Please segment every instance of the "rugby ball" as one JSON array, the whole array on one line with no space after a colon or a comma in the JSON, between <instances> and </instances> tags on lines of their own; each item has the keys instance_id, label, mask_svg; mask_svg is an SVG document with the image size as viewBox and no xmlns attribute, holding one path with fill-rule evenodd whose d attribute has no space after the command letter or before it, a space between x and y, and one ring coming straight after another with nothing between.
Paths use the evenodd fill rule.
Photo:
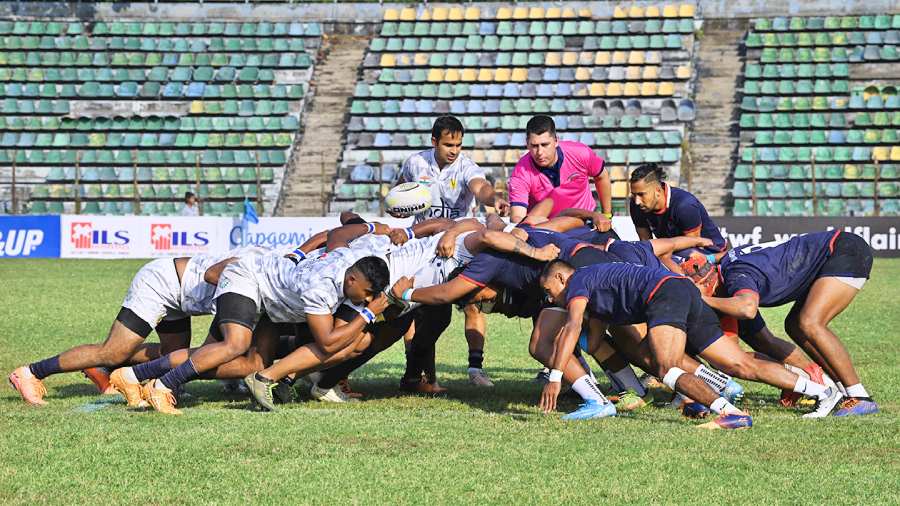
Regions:
<instances>
[{"instance_id":1,"label":"rugby ball","mask_svg":"<svg viewBox=\"0 0 900 506\"><path fill-rule=\"evenodd\" d=\"M423 212L427 210L431 207L431 192L426 186L416 182L408 182L397 185L389 191L384 200L387 213L396 218L406 218Z\"/></svg>"}]
</instances>

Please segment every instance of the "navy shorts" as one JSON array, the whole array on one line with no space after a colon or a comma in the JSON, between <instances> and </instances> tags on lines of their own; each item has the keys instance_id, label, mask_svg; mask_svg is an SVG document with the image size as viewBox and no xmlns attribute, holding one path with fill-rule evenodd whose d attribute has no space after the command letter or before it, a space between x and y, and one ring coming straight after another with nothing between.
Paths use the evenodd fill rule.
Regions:
<instances>
[{"instance_id":1,"label":"navy shorts","mask_svg":"<svg viewBox=\"0 0 900 506\"><path fill-rule=\"evenodd\" d=\"M679 329L685 332L687 336L686 352L692 355L700 353L723 335L718 318L714 311L702 301L700 293L689 279L681 278L672 278L664 281L652 295L646 310L648 330L657 326L668 325Z\"/></svg>"},{"instance_id":2,"label":"navy shorts","mask_svg":"<svg viewBox=\"0 0 900 506\"><path fill-rule=\"evenodd\" d=\"M826 277L844 277L866 279L870 277L873 261L872 249L863 238L853 233L841 232L834 240L832 253L822 266L816 276L817 278Z\"/></svg>"}]
</instances>

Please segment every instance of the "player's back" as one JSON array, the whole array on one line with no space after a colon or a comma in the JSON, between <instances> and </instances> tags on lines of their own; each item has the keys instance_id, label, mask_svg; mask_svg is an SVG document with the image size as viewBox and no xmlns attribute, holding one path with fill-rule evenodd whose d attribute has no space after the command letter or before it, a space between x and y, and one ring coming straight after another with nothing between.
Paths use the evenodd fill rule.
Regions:
<instances>
[{"instance_id":1,"label":"player's back","mask_svg":"<svg viewBox=\"0 0 900 506\"><path fill-rule=\"evenodd\" d=\"M620 240L611 242L605 250L625 262L641 265L654 268L665 268L654 253L652 245L649 241L623 241Z\"/></svg>"},{"instance_id":2,"label":"player's back","mask_svg":"<svg viewBox=\"0 0 900 506\"><path fill-rule=\"evenodd\" d=\"M567 301L579 297L587 297L589 310L608 323L617 324L639 323L643 321L646 306L657 286L667 278L679 277L664 269L646 267L625 262L613 262L588 266L577 269L571 276L567 290Z\"/></svg>"}]
</instances>

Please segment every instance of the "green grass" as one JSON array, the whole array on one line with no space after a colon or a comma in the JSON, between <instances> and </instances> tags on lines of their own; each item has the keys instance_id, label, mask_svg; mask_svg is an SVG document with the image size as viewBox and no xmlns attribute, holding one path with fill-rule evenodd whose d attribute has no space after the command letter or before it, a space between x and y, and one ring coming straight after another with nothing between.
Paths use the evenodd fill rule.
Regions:
<instances>
[{"instance_id":1,"label":"green grass","mask_svg":"<svg viewBox=\"0 0 900 506\"><path fill-rule=\"evenodd\" d=\"M397 397L395 387L404 365L401 346L389 349L354 377L354 385L370 400L350 407L303 401L271 414L249 412L247 400L225 396L215 382L198 382L187 387L197 401L186 405L183 417L167 417L151 412L130 412L120 403L101 404L91 385L78 374L57 375L47 380L49 406L39 409L25 406L9 387L0 393L0 504L53 503L290 503L313 504L376 503L690 503L897 503L900 492L900 437L897 330L900 324L900 261L878 260L870 283L833 326L847 345L867 386L879 402L884 413L862 419L801 420L798 412L774 407L779 392L767 386L744 383L749 390L745 405L754 415L755 428L741 432L701 431L669 408L652 408L633 416L579 423L563 423L558 416L541 416L535 406L540 390L530 380L536 368L526 351L530 323L491 317L485 364L498 386L490 391L468 386L465 375L466 351L459 315L438 346L439 374L452 393L447 399ZM60 352L73 344L103 340L139 261L0 260L0 367L5 373L22 364ZM765 312L774 331L780 332L785 309ZM195 340L204 333L209 319L195 321ZM571 410L576 402L565 399L560 409Z\"/></svg>"}]
</instances>

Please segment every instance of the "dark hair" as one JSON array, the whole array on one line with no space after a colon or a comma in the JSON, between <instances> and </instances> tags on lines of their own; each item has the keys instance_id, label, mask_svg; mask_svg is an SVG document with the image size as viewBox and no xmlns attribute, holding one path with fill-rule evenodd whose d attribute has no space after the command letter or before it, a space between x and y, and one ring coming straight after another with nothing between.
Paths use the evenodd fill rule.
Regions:
<instances>
[{"instance_id":1,"label":"dark hair","mask_svg":"<svg viewBox=\"0 0 900 506\"><path fill-rule=\"evenodd\" d=\"M187 191L184 195L184 200L186 201L192 197L196 196L195 195L193 192Z\"/></svg>"},{"instance_id":2,"label":"dark hair","mask_svg":"<svg viewBox=\"0 0 900 506\"><path fill-rule=\"evenodd\" d=\"M643 180L648 183L653 182L657 182L662 183L666 178L666 174L664 169L655 163L649 163L638 166L632 173L630 177L630 182L633 183Z\"/></svg>"},{"instance_id":3,"label":"dark hair","mask_svg":"<svg viewBox=\"0 0 900 506\"><path fill-rule=\"evenodd\" d=\"M538 115L533 117L527 122L526 129L526 137L532 134L539 135L548 132L556 139L557 135L554 121L550 116L544 115Z\"/></svg>"},{"instance_id":4,"label":"dark hair","mask_svg":"<svg viewBox=\"0 0 900 506\"><path fill-rule=\"evenodd\" d=\"M389 272L387 264L383 259L373 256L367 256L357 261L352 267L368 280L374 293L382 292L387 287L389 280Z\"/></svg>"},{"instance_id":5,"label":"dark hair","mask_svg":"<svg viewBox=\"0 0 900 506\"><path fill-rule=\"evenodd\" d=\"M464 128L461 122L456 117L448 115L441 116L436 119L433 125L431 134L434 139L439 140L442 135L445 131L452 135L456 133L464 134Z\"/></svg>"},{"instance_id":6,"label":"dark hair","mask_svg":"<svg viewBox=\"0 0 900 506\"><path fill-rule=\"evenodd\" d=\"M574 266L563 260L557 259L548 263L543 270L541 275L541 279L546 279L550 275L556 271L565 269L568 270L575 270Z\"/></svg>"}]
</instances>

